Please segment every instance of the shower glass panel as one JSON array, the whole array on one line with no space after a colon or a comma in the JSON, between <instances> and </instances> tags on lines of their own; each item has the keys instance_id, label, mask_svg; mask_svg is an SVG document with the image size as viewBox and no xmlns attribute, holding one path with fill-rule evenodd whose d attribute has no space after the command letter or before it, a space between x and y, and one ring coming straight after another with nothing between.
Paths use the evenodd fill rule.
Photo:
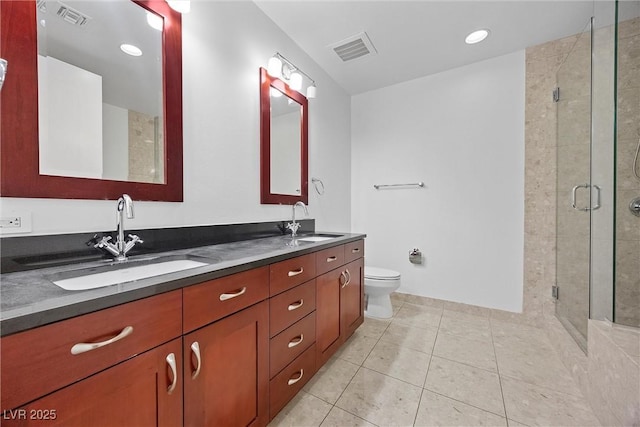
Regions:
<instances>
[{"instance_id":1,"label":"shower glass panel","mask_svg":"<svg viewBox=\"0 0 640 427\"><path fill-rule=\"evenodd\" d=\"M586 348L587 325L589 313L590 255L590 218L592 210L596 206L598 189L591 186L591 33L592 23L589 22L582 33L578 35L573 47L557 71L556 81L559 94L556 98L557 130L557 229L556 284L558 292L556 307L556 315L582 348Z\"/></svg>"}]
</instances>

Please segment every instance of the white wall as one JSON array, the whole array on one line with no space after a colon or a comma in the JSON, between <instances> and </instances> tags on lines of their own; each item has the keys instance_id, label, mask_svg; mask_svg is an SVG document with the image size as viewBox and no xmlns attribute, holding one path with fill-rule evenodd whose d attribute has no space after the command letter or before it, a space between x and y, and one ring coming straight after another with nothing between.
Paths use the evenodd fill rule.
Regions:
<instances>
[{"instance_id":1,"label":"white wall","mask_svg":"<svg viewBox=\"0 0 640 427\"><path fill-rule=\"evenodd\" d=\"M38 55L38 69L39 109L46 112L39 116L40 137L39 141L40 163L40 172L49 175L100 178L102 174L102 76L64 62L50 56L46 57Z\"/></svg>"},{"instance_id":2,"label":"white wall","mask_svg":"<svg viewBox=\"0 0 640 427\"><path fill-rule=\"evenodd\" d=\"M129 110L109 104L103 102L103 133L102 137L103 169L103 179L126 180L129 174Z\"/></svg>"},{"instance_id":3,"label":"white wall","mask_svg":"<svg viewBox=\"0 0 640 427\"><path fill-rule=\"evenodd\" d=\"M259 70L277 50L317 80L318 98L309 101L309 161L310 177L320 177L324 182L327 192L320 198L310 186L310 217L315 218L317 229L324 230L349 231L350 224L350 97L338 86L251 1L226 2L195 1L189 14L183 16L184 203L136 202L136 219L127 221L126 227L137 228L282 220L290 218L291 207L259 204ZM32 212L33 234L109 230L115 227L115 201L58 200L2 198L2 212Z\"/></svg>"},{"instance_id":4,"label":"white wall","mask_svg":"<svg viewBox=\"0 0 640 427\"><path fill-rule=\"evenodd\" d=\"M522 51L355 96L352 101L352 231L366 233L366 264L398 270L402 275L401 292L517 312L522 310L524 211L524 128L525 54ZM419 189L374 190L373 184L409 183L424 181L427 187ZM407 260L411 248L422 249L425 263L416 266Z\"/></svg>"}]
</instances>

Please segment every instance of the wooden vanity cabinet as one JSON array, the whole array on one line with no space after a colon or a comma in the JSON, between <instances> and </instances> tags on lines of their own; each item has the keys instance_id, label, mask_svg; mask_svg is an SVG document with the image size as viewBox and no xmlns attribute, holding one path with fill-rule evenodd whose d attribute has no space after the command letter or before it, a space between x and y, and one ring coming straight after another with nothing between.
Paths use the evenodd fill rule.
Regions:
<instances>
[{"instance_id":1,"label":"wooden vanity cabinet","mask_svg":"<svg viewBox=\"0 0 640 427\"><path fill-rule=\"evenodd\" d=\"M317 318L316 335L317 361L318 368L325 363L364 321L364 258L364 246L358 241L354 244L344 245L345 259L354 261L316 277L316 314Z\"/></svg>"},{"instance_id":2,"label":"wooden vanity cabinet","mask_svg":"<svg viewBox=\"0 0 640 427\"><path fill-rule=\"evenodd\" d=\"M197 427L212 426L264 426L268 423L269 363L269 306L266 300L184 336L184 358L184 425Z\"/></svg>"},{"instance_id":3,"label":"wooden vanity cabinet","mask_svg":"<svg viewBox=\"0 0 640 427\"><path fill-rule=\"evenodd\" d=\"M53 392L182 335L182 291L178 290L102 310L0 338L1 364L1 391L2 411L14 409L49 393Z\"/></svg>"},{"instance_id":4,"label":"wooden vanity cabinet","mask_svg":"<svg viewBox=\"0 0 640 427\"><path fill-rule=\"evenodd\" d=\"M265 426L296 395L315 373L363 321L364 244L359 240L187 287L4 337L0 339L2 386L2 425L13 426L46 425L75 426Z\"/></svg>"},{"instance_id":5,"label":"wooden vanity cabinet","mask_svg":"<svg viewBox=\"0 0 640 427\"><path fill-rule=\"evenodd\" d=\"M18 409L3 411L2 426L50 426L73 427L100 426L135 426L139 427L172 426L182 426L183 404L183 391L181 375L182 357L181 339L177 339L158 347L46 396Z\"/></svg>"}]
</instances>

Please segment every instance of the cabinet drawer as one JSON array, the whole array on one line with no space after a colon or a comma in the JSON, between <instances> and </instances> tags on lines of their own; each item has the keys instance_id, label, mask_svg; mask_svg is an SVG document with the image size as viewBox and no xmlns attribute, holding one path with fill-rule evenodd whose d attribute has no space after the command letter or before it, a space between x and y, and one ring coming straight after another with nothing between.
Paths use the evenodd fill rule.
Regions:
<instances>
[{"instance_id":1,"label":"cabinet drawer","mask_svg":"<svg viewBox=\"0 0 640 427\"><path fill-rule=\"evenodd\" d=\"M184 288L184 331L189 332L268 298L269 267L265 266L213 280L189 287Z\"/></svg>"},{"instance_id":2,"label":"cabinet drawer","mask_svg":"<svg viewBox=\"0 0 640 427\"><path fill-rule=\"evenodd\" d=\"M274 336L282 331L286 328L315 310L316 302L316 298L315 279L280 294L270 299L270 337Z\"/></svg>"},{"instance_id":3,"label":"cabinet drawer","mask_svg":"<svg viewBox=\"0 0 640 427\"><path fill-rule=\"evenodd\" d=\"M344 259L345 255L344 248L344 244L339 246L333 247L323 250L316 252L316 274L319 275L339 267L344 264Z\"/></svg>"},{"instance_id":4,"label":"cabinet drawer","mask_svg":"<svg viewBox=\"0 0 640 427\"><path fill-rule=\"evenodd\" d=\"M315 361L315 345L312 345L275 377L270 382L270 419L273 419L278 412L295 396L315 373L316 368Z\"/></svg>"},{"instance_id":5,"label":"cabinet drawer","mask_svg":"<svg viewBox=\"0 0 640 427\"><path fill-rule=\"evenodd\" d=\"M307 281L315 277L315 254L311 254L305 255L276 263L270 266L270 294L275 295Z\"/></svg>"},{"instance_id":6,"label":"cabinet drawer","mask_svg":"<svg viewBox=\"0 0 640 427\"><path fill-rule=\"evenodd\" d=\"M1 339L2 410L12 409L131 357L181 335L182 290L170 292L95 312L5 337Z\"/></svg>"},{"instance_id":7,"label":"cabinet drawer","mask_svg":"<svg viewBox=\"0 0 640 427\"><path fill-rule=\"evenodd\" d=\"M345 259L345 263L348 263L359 258L364 257L364 240L359 240L354 242L348 243L344 245Z\"/></svg>"},{"instance_id":8,"label":"cabinet drawer","mask_svg":"<svg viewBox=\"0 0 640 427\"><path fill-rule=\"evenodd\" d=\"M316 320L315 311L294 324L270 340L270 378L274 377L275 375L312 344L315 342L315 324Z\"/></svg>"}]
</instances>

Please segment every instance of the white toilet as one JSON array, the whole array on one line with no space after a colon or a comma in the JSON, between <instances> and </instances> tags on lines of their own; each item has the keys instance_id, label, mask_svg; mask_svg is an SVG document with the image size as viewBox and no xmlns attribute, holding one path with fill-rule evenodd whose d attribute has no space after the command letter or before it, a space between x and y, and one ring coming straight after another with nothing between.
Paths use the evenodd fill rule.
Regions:
<instances>
[{"instance_id":1,"label":"white toilet","mask_svg":"<svg viewBox=\"0 0 640 427\"><path fill-rule=\"evenodd\" d=\"M391 293L399 288L400 284L400 273L392 270L375 267L365 266L364 276L365 310L365 316L377 318L391 318L393 314L390 296Z\"/></svg>"}]
</instances>

